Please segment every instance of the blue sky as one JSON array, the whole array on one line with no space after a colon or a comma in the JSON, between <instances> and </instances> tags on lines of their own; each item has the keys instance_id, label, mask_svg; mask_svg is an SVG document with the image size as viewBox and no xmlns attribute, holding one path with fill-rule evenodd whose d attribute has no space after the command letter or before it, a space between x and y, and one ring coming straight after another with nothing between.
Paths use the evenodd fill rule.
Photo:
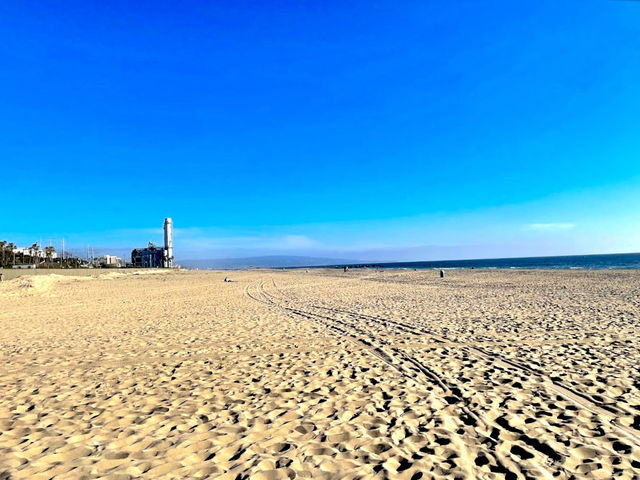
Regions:
<instances>
[{"instance_id":1,"label":"blue sky","mask_svg":"<svg viewBox=\"0 0 640 480\"><path fill-rule=\"evenodd\" d=\"M176 229L176 257L186 259L286 253L377 260L397 260L640 251L640 1L467 1L450 2L86 2L3 2L0 6L0 150L2 168L0 237L23 244L65 238L73 247L123 251L161 238L162 218L172 215Z\"/></svg>"}]
</instances>

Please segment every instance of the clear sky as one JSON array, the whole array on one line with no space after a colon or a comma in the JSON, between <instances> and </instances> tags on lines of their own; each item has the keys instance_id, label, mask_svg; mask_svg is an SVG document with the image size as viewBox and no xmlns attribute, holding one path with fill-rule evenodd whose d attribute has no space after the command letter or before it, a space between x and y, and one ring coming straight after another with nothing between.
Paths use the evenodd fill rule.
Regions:
<instances>
[{"instance_id":1,"label":"clear sky","mask_svg":"<svg viewBox=\"0 0 640 480\"><path fill-rule=\"evenodd\" d=\"M174 218L176 258L209 258L282 253L378 260L404 260L640 251L640 2L607 0L463 1L450 2L202 2L30 2L0 2L0 141L1 185L0 238L24 244L42 240L122 250L160 240L163 217Z\"/></svg>"}]
</instances>

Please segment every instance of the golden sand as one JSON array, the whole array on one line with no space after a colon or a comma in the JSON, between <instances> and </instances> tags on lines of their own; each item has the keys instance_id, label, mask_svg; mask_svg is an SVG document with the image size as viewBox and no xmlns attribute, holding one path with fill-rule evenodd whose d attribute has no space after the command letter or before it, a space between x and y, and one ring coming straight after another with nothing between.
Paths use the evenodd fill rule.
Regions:
<instances>
[{"instance_id":1,"label":"golden sand","mask_svg":"<svg viewBox=\"0 0 640 480\"><path fill-rule=\"evenodd\" d=\"M114 272L97 275L26 275L0 283L0 479L99 478L303 478L500 479L639 478L640 469L640 272L451 271L441 280L434 271L298 271L202 272Z\"/></svg>"}]
</instances>

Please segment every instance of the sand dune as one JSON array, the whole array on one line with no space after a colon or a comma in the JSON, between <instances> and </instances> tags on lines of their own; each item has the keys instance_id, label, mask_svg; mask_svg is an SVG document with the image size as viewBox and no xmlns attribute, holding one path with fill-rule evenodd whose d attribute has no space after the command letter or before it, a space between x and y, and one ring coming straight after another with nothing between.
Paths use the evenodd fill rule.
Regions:
<instances>
[{"instance_id":1,"label":"sand dune","mask_svg":"<svg viewBox=\"0 0 640 480\"><path fill-rule=\"evenodd\" d=\"M234 272L232 284L221 281L229 273L175 272L159 275L112 272L95 277L25 276L0 285L0 478L348 478L428 479L433 478L637 478L640 474L639 274L635 272L556 272L458 271L441 280L432 272L314 271Z\"/></svg>"}]
</instances>

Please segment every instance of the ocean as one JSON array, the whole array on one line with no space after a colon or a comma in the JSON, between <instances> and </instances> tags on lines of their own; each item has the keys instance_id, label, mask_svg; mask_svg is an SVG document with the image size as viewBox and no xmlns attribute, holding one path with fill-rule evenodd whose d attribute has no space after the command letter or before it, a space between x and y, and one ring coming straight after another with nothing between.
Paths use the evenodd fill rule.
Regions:
<instances>
[{"instance_id":1,"label":"ocean","mask_svg":"<svg viewBox=\"0 0 640 480\"><path fill-rule=\"evenodd\" d=\"M462 268L493 269L640 269L640 253L626 253L619 254L583 255L510 258L453 260L380 263L361 265L348 265L353 267L360 266L401 269L431 269Z\"/></svg>"}]
</instances>

